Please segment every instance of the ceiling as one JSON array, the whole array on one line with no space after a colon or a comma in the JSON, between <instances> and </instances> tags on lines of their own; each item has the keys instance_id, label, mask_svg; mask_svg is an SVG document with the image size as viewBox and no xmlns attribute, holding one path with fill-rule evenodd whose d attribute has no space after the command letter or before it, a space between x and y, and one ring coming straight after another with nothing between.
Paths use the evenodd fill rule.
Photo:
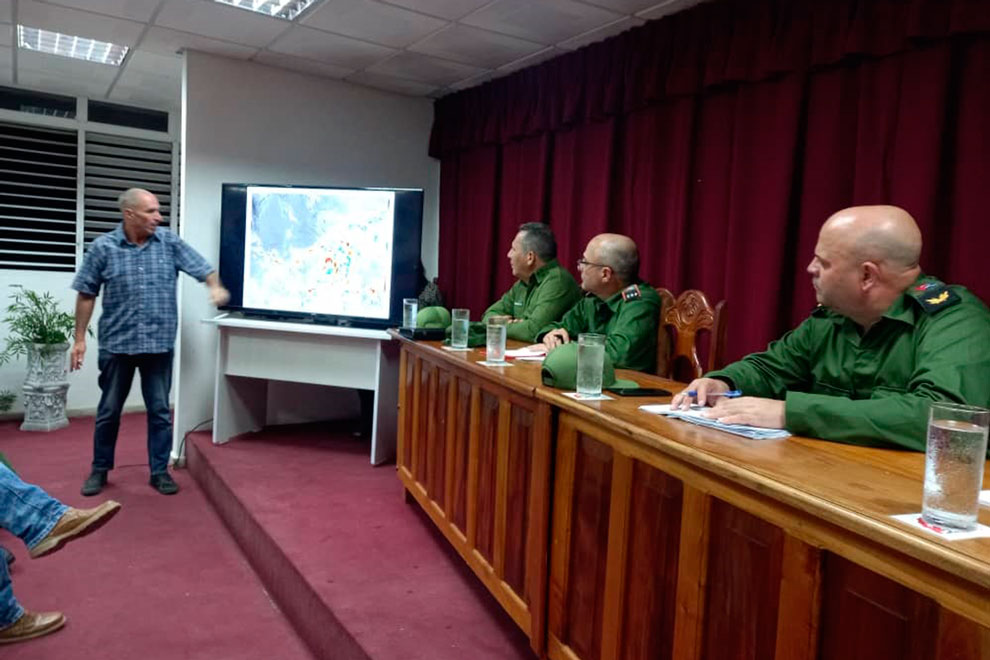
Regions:
<instances>
[{"instance_id":1,"label":"ceiling","mask_svg":"<svg viewBox=\"0 0 990 660\"><path fill-rule=\"evenodd\" d=\"M702 0L319 0L293 23L205 0L0 0L0 84L169 110L179 108L181 83L181 50L187 48L342 80L407 95L438 97L520 69L696 4ZM18 24L125 45L132 49L121 67L79 61L17 49L14 25Z\"/></svg>"}]
</instances>

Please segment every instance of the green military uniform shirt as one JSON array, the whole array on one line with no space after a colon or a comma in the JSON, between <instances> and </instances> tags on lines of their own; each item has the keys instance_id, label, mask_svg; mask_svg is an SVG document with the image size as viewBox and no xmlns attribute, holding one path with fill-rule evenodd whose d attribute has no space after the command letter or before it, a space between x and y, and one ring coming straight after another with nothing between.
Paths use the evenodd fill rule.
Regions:
<instances>
[{"instance_id":1,"label":"green military uniform shirt","mask_svg":"<svg viewBox=\"0 0 990 660\"><path fill-rule=\"evenodd\" d=\"M572 340L576 341L579 333L598 333L606 335L605 349L615 367L650 372L655 371L658 321L662 302L655 289L643 281L629 286L604 301L592 294L584 297L566 313L560 322L549 324L540 330L537 336L538 341L552 329L565 328Z\"/></svg>"},{"instance_id":2,"label":"green military uniform shirt","mask_svg":"<svg viewBox=\"0 0 990 660\"><path fill-rule=\"evenodd\" d=\"M482 322L491 316L505 315L522 320L507 325L507 338L533 343L538 331L549 323L557 321L581 298L582 292L574 278L567 270L560 266L556 259L551 259L531 275L528 282L517 281L501 299L489 307L482 316Z\"/></svg>"},{"instance_id":3,"label":"green military uniform shirt","mask_svg":"<svg viewBox=\"0 0 990 660\"><path fill-rule=\"evenodd\" d=\"M930 401L942 400L986 407L990 404L990 310L964 287L946 285L922 274L865 335L854 321L820 306L800 326L769 345L767 352L754 354L706 376L728 380L745 394L786 400L786 428L794 434L869 446L895 446L925 451L927 418Z\"/></svg>"}]
</instances>

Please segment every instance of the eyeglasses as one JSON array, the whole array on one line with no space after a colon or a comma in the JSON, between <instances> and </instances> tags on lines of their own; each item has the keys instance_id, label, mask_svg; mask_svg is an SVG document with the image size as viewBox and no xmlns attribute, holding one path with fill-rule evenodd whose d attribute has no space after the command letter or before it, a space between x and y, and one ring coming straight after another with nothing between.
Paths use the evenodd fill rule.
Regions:
<instances>
[{"instance_id":1,"label":"eyeglasses","mask_svg":"<svg viewBox=\"0 0 990 660\"><path fill-rule=\"evenodd\" d=\"M577 260L577 265L579 268L590 267L596 267L600 268L611 267L606 264L595 263L588 261L582 257Z\"/></svg>"}]
</instances>

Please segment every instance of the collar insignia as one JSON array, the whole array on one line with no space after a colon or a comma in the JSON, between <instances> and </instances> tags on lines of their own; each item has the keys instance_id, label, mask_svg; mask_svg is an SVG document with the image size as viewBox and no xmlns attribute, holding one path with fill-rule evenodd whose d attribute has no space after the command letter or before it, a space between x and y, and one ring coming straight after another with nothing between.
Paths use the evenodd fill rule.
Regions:
<instances>
[{"instance_id":1,"label":"collar insignia","mask_svg":"<svg viewBox=\"0 0 990 660\"><path fill-rule=\"evenodd\" d=\"M621 291L622 299L627 302L639 299L643 295L638 285L632 284Z\"/></svg>"}]
</instances>

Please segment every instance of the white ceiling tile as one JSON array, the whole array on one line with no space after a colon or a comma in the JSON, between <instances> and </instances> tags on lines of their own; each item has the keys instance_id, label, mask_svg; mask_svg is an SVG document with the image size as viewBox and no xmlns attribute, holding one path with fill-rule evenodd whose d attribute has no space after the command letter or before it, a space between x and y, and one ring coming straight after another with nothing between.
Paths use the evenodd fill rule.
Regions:
<instances>
[{"instance_id":1,"label":"white ceiling tile","mask_svg":"<svg viewBox=\"0 0 990 660\"><path fill-rule=\"evenodd\" d=\"M443 27L447 22L438 18L434 18L370 0L329 0L307 16L303 21L306 25L336 33L394 47L404 47Z\"/></svg>"},{"instance_id":2,"label":"white ceiling tile","mask_svg":"<svg viewBox=\"0 0 990 660\"><path fill-rule=\"evenodd\" d=\"M386 47L332 34L303 26L296 26L269 46L269 50L325 62L355 69L362 69L388 56L396 51Z\"/></svg>"},{"instance_id":3,"label":"white ceiling tile","mask_svg":"<svg viewBox=\"0 0 990 660\"><path fill-rule=\"evenodd\" d=\"M354 74L346 79L350 82L409 96L427 96L437 90L437 85L397 78L367 71Z\"/></svg>"},{"instance_id":4,"label":"white ceiling tile","mask_svg":"<svg viewBox=\"0 0 990 660\"><path fill-rule=\"evenodd\" d=\"M618 12L628 14L632 14L656 5L659 0L584 0L585 2Z\"/></svg>"},{"instance_id":5,"label":"white ceiling tile","mask_svg":"<svg viewBox=\"0 0 990 660\"><path fill-rule=\"evenodd\" d=\"M486 68L494 68L541 50L544 46L540 44L463 25L452 26L410 47L409 50Z\"/></svg>"},{"instance_id":6,"label":"white ceiling tile","mask_svg":"<svg viewBox=\"0 0 990 660\"><path fill-rule=\"evenodd\" d=\"M128 58L119 78L111 91L110 98L117 101L158 108L177 109L181 103L182 58L177 56L163 55L145 51L134 51Z\"/></svg>"},{"instance_id":7,"label":"white ceiling tile","mask_svg":"<svg viewBox=\"0 0 990 660\"><path fill-rule=\"evenodd\" d=\"M12 23L12 0L0 0L0 22L8 23Z\"/></svg>"},{"instance_id":8,"label":"white ceiling tile","mask_svg":"<svg viewBox=\"0 0 990 660\"><path fill-rule=\"evenodd\" d=\"M18 23L24 25L128 46L134 46L145 27L142 23L100 15L68 8L45 4L31 0L20 0L18 11Z\"/></svg>"},{"instance_id":9,"label":"white ceiling tile","mask_svg":"<svg viewBox=\"0 0 990 660\"><path fill-rule=\"evenodd\" d=\"M430 83L440 86L448 85L458 80L484 73L485 69L481 68L411 53L406 53L370 67L370 71L407 79Z\"/></svg>"},{"instance_id":10,"label":"white ceiling tile","mask_svg":"<svg viewBox=\"0 0 990 660\"><path fill-rule=\"evenodd\" d=\"M451 84L447 87L447 91L457 91L470 88L475 87L500 76L494 72L485 72L485 73L458 81Z\"/></svg>"},{"instance_id":11,"label":"white ceiling tile","mask_svg":"<svg viewBox=\"0 0 990 660\"><path fill-rule=\"evenodd\" d=\"M548 47L534 54L499 67L496 72L499 76L510 72L520 70L540 63L561 55L565 52L555 47Z\"/></svg>"},{"instance_id":12,"label":"white ceiling tile","mask_svg":"<svg viewBox=\"0 0 990 660\"><path fill-rule=\"evenodd\" d=\"M118 71L118 67L21 50L17 57L17 84L37 89L56 91L95 98L103 98Z\"/></svg>"},{"instance_id":13,"label":"white ceiling tile","mask_svg":"<svg viewBox=\"0 0 990 660\"><path fill-rule=\"evenodd\" d=\"M256 47L264 47L290 26L289 22L214 2L204 2L200 0L168 0L156 18L155 24L161 26L199 35Z\"/></svg>"},{"instance_id":14,"label":"white ceiling tile","mask_svg":"<svg viewBox=\"0 0 990 660\"><path fill-rule=\"evenodd\" d=\"M561 49L570 50L576 49L586 45L606 39L621 33L627 30L645 23L645 19L634 17L627 17L562 42L556 45Z\"/></svg>"},{"instance_id":15,"label":"white ceiling tile","mask_svg":"<svg viewBox=\"0 0 990 660\"><path fill-rule=\"evenodd\" d=\"M161 54L146 50L140 49L132 52L125 62L121 76L123 78L132 73L149 74L154 74L181 82L183 65L182 56L175 54Z\"/></svg>"},{"instance_id":16,"label":"white ceiling tile","mask_svg":"<svg viewBox=\"0 0 990 660\"><path fill-rule=\"evenodd\" d=\"M166 55L173 55L184 49L191 49L234 58L247 59L256 53L258 49L159 27L151 27L140 43L140 49Z\"/></svg>"},{"instance_id":17,"label":"white ceiling tile","mask_svg":"<svg viewBox=\"0 0 990 660\"><path fill-rule=\"evenodd\" d=\"M8 47L0 47L0 83L5 84L12 84L13 80L12 71L12 49Z\"/></svg>"},{"instance_id":18,"label":"white ceiling tile","mask_svg":"<svg viewBox=\"0 0 990 660\"><path fill-rule=\"evenodd\" d=\"M479 27L545 44L554 44L618 19L620 15L600 8L568 0L499 0L463 19L462 23Z\"/></svg>"},{"instance_id":19,"label":"white ceiling tile","mask_svg":"<svg viewBox=\"0 0 990 660\"><path fill-rule=\"evenodd\" d=\"M128 58L111 94L111 98L123 96L126 92L131 96L167 101L169 107L179 107L181 99L182 69L182 57L157 54L147 51L134 51ZM143 94L142 90L148 90L148 94Z\"/></svg>"},{"instance_id":20,"label":"white ceiling tile","mask_svg":"<svg viewBox=\"0 0 990 660\"><path fill-rule=\"evenodd\" d=\"M331 78L340 79L354 72L353 69L316 61L268 51L262 51L254 57L254 61L268 65L305 73Z\"/></svg>"},{"instance_id":21,"label":"white ceiling tile","mask_svg":"<svg viewBox=\"0 0 990 660\"><path fill-rule=\"evenodd\" d=\"M648 20L652 20L676 13L694 6L705 0L666 0L655 4L652 8L638 12L637 15Z\"/></svg>"},{"instance_id":22,"label":"white ceiling tile","mask_svg":"<svg viewBox=\"0 0 990 660\"><path fill-rule=\"evenodd\" d=\"M44 0L50 4L60 5L142 22L146 22L150 19L161 0Z\"/></svg>"},{"instance_id":23,"label":"white ceiling tile","mask_svg":"<svg viewBox=\"0 0 990 660\"><path fill-rule=\"evenodd\" d=\"M382 0L389 4L401 6L415 11L450 20L458 19L486 4L492 0Z\"/></svg>"}]
</instances>

